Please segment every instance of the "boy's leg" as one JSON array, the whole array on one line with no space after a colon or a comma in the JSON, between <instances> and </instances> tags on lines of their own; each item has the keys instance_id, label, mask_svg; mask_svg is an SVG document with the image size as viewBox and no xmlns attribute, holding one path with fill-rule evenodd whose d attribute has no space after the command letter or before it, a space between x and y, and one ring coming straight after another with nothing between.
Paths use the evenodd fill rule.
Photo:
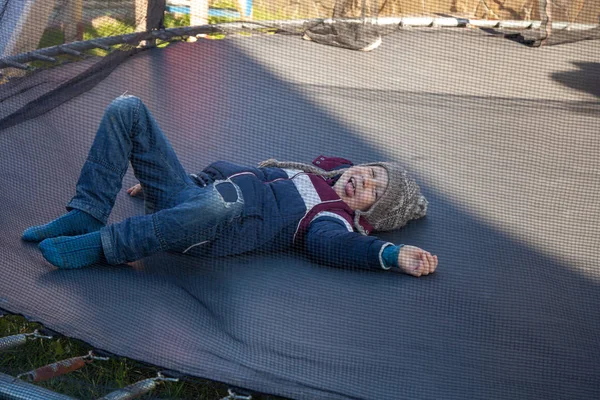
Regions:
<instances>
[{"instance_id":1,"label":"boy's leg","mask_svg":"<svg viewBox=\"0 0 600 400\"><path fill-rule=\"evenodd\" d=\"M230 181L218 181L202 189L196 188L199 192L197 196L171 208L160 210L153 214L133 217L116 224L109 225L101 230L103 252L109 264L116 264L138 260L159 251L178 251L183 252L190 247L212 240L225 230L227 226L241 218L244 204L243 198L239 187Z\"/></svg>"},{"instance_id":2,"label":"boy's leg","mask_svg":"<svg viewBox=\"0 0 600 400\"><path fill-rule=\"evenodd\" d=\"M23 240L38 241L52 237L76 235L96 231L105 225L122 185L122 179L131 160L135 175L142 184L146 199L147 211L151 212L165 205L168 198L191 182L177 158L173 149L147 108L138 98L131 96L121 96L113 101L106 110L76 186L76 194L67 206L69 213L45 225L33 227L26 230L23 235Z\"/></svg>"},{"instance_id":3,"label":"boy's leg","mask_svg":"<svg viewBox=\"0 0 600 400\"><path fill-rule=\"evenodd\" d=\"M113 265L137 260L157 252L166 250L185 252L185 250L214 239L242 216L244 201L239 187L230 181L218 181L204 188L189 188L197 193L186 201L171 208L160 210L152 214L131 217L121 222L104 227L98 232L72 237L58 237L44 240L40 245L44 257L54 265L60 268L77 268L106 260Z\"/></svg>"},{"instance_id":4,"label":"boy's leg","mask_svg":"<svg viewBox=\"0 0 600 400\"><path fill-rule=\"evenodd\" d=\"M136 177L142 185L148 213L166 206L169 198L193 182L181 165L172 147L148 109L139 98L132 96L120 96L108 106L78 181L75 195L68 205L68 209L78 209L88 213L105 224L114 204L116 197L122 186L122 181L130 161Z\"/></svg>"}]
</instances>

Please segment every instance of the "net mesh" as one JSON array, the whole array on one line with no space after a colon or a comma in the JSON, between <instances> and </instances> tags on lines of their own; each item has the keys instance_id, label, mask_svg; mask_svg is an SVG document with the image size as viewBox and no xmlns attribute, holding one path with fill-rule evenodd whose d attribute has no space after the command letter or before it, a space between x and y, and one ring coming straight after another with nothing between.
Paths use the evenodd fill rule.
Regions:
<instances>
[{"instance_id":1,"label":"net mesh","mask_svg":"<svg viewBox=\"0 0 600 400\"><path fill-rule=\"evenodd\" d=\"M598 399L600 273L597 254L600 221L598 120L600 115L600 2L588 0L191 0L0 0L0 188L0 276L0 309L23 315L98 348L186 375L297 399L536 398ZM380 234L384 242L413 244L440 255L440 269L426 279L409 281L356 267L330 268L276 240L249 253L204 259L163 252L117 267L103 265L74 271L57 271L34 246L20 240L24 229L62 216L84 165L104 162L87 158L107 108L122 94L140 97L164 131L185 169L201 187L215 183L201 172L209 163L225 159L254 168L263 160L276 158L293 170L301 163L319 165L318 154L345 157L357 163L392 160L401 162L416 178L429 202L428 215L399 230ZM124 190L138 184L140 174L107 168L124 179L109 224L147 214L144 194L133 199ZM78 375L49 384L56 392L73 383L78 398L95 398L136 380L96 384L94 375L82 384ZM0 371L15 376L25 370L0 358ZM248 224L244 247L266 233ZM175 390L147 398L199 398ZM153 172L144 160L138 160L139 171ZM179 252L202 248L200 239ZM237 198L227 185L219 195ZM267 223L281 222L263 209ZM29 342L25 357L39 349ZM358 183L354 179L343 188L350 192ZM383 253L371 253L378 267ZM284 205L296 200L277 198Z\"/></svg>"},{"instance_id":2,"label":"net mesh","mask_svg":"<svg viewBox=\"0 0 600 400\"><path fill-rule=\"evenodd\" d=\"M281 24L271 22L313 20L310 24L297 25L294 30L297 34L309 31L309 37L318 42L359 50L372 46L381 33L389 33L390 29L383 29L382 22L389 28L390 18L423 17L439 18L446 17L492 21L543 21L549 17L556 26L554 42L564 42L566 34L572 41L595 37L596 32L583 33L579 31L597 27L600 7L596 2L581 0L540 0L508 0L502 1L476 0L412 0L378 1L346 0L308 1L224 0L202 1L180 0L157 1L137 0L59 0L46 2L3 0L0 9L3 31L0 54L6 57L46 47L79 41L120 35L137 31L240 21L263 22L262 28L282 28ZM107 50L98 48L87 51L90 55L105 55ZM541 28L537 25L519 25L529 31ZM436 25L432 22L421 21L417 26ZM251 30L261 26L247 24L244 29ZM344 23L348 20L354 20L352 24ZM286 30L291 31L289 23ZM513 29L520 29L516 24Z\"/></svg>"}]
</instances>

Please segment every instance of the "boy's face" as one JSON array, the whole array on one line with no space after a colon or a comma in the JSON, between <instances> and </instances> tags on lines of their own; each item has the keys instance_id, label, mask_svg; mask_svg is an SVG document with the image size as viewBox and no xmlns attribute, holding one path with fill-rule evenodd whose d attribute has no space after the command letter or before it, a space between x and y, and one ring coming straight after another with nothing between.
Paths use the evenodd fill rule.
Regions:
<instances>
[{"instance_id":1,"label":"boy's face","mask_svg":"<svg viewBox=\"0 0 600 400\"><path fill-rule=\"evenodd\" d=\"M334 186L334 190L343 201L354 210L366 211L382 196L386 189L388 184L388 175L385 168L378 166L353 166L344 172Z\"/></svg>"}]
</instances>

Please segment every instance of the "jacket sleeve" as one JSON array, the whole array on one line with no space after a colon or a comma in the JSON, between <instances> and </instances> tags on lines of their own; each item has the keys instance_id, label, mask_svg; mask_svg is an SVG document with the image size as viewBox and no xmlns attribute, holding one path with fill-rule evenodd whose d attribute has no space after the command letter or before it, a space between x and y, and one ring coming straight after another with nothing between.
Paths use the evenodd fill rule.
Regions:
<instances>
[{"instance_id":1,"label":"jacket sleeve","mask_svg":"<svg viewBox=\"0 0 600 400\"><path fill-rule=\"evenodd\" d=\"M383 241L373 236L365 236L353 231L347 222L333 216L318 216L311 223L305 236L305 248L309 257L315 262L342 268L354 268L370 270L388 270L392 267L386 267L382 255L384 249L389 246L393 246L393 243Z\"/></svg>"}]
</instances>

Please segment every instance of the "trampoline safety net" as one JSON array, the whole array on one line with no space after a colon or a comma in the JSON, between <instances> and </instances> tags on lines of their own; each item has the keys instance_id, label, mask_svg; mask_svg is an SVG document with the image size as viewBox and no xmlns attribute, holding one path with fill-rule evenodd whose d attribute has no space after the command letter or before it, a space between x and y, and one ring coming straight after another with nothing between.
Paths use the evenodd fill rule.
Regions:
<instances>
[{"instance_id":1,"label":"trampoline safety net","mask_svg":"<svg viewBox=\"0 0 600 400\"><path fill-rule=\"evenodd\" d=\"M583 0L0 0L0 311L38 323L46 330L36 336L1 321L0 358L0 398L118 398L111 394L137 381L121 377L104 386L96 377L119 373L105 358L123 357L159 370L136 388L171 387L143 398L222 399L227 390L204 395L177 387L174 379L205 379L231 389L229 397L312 399L600 399L600 165L600 1ZM81 367L83 371L38 382L34 368L67 359L59 373ZM95 352L74 354L48 334L85 344ZM28 341L23 351L11 348Z\"/></svg>"}]
</instances>

